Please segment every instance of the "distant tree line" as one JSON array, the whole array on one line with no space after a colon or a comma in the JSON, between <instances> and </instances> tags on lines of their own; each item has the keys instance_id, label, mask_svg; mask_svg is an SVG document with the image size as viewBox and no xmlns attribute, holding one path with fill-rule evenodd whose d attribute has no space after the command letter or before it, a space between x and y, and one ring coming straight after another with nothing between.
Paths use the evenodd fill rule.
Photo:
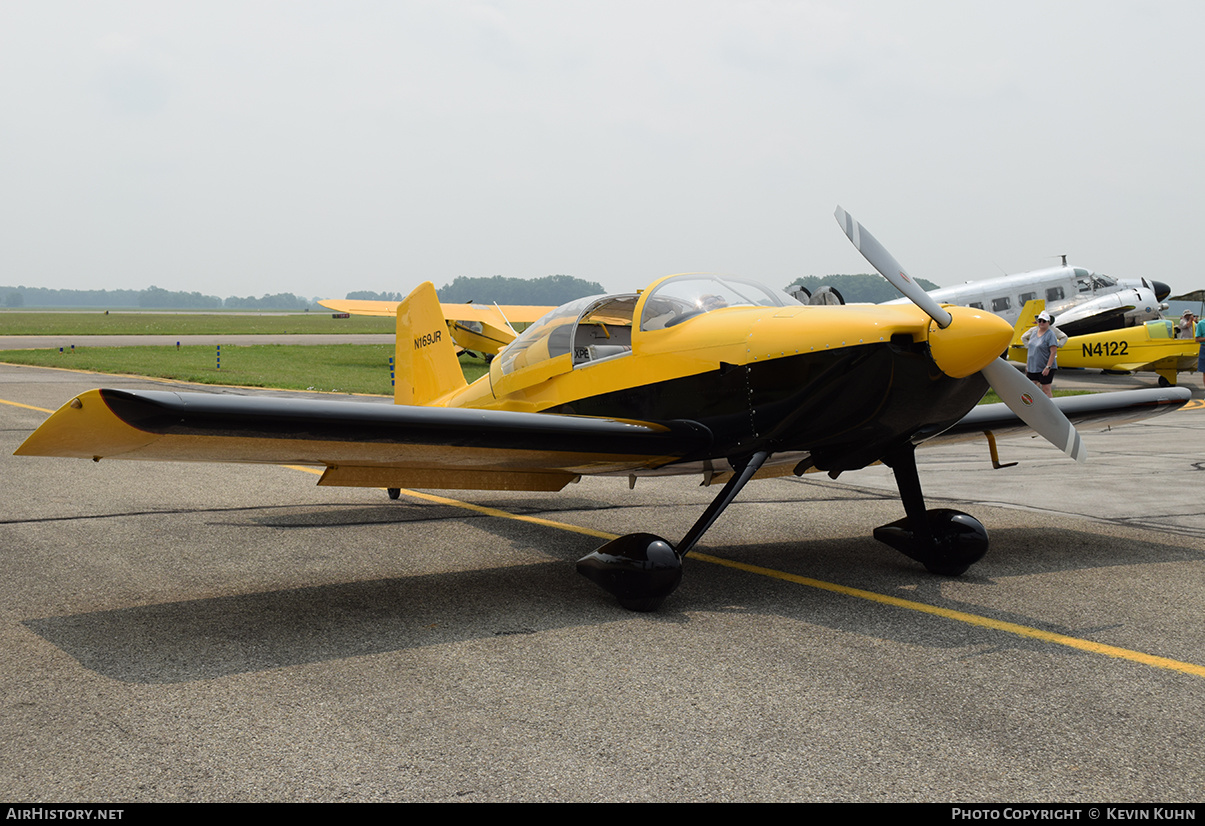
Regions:
<instances>
[{"instance_id":1,"label":"distant tree line","mask_svg":"<svg viewBox=\"0 0 1205 826\"><path fill-rule=\"evenodd\" d=\"M398 292L380 292L362 291L354 291L346 293L346 300L386 301L399 302L405 299L405 294Z\"/></svg>"},{"instance_id":2,"label":"distant tree line","mask_svg":"<svg viewBox=\"0 0 1205 826\"><path fill-rule=\"evenodd\" d=\"M313 305L311 301L297 296L291 293L266 294L260 298L249 296L243 298L232 296L225 299L223 307L227 309L285 310L294 310L299 311L307 309Z\"/></svg>"},{"instance_id":3,"label":"distant tree line","mask_svg":"<svg viewBox=\"0 0 1205 826\"><path fill-rule=\"evenodd\" d=\"M449 303L515 304L536 305L559 305L585 296L605 293L603 285L567 275L552 275L540 278L528 279L497 275L490 277L456 277L452 283L436 289L439 300ZM399 301L405 300L406 294L399 292L377 292L361 290L346 293L346 300Z\"/></svg>"},{"instance_id":4,"label":"distant tree line","mask_svg":"<svg viewBox=\"0 0 1205 826\"><path fill-rule=\"evenodd\" d=\"M606 292L601 284L566 275L554 275L532 279L513 278L497 275L490 277L458 277L436 291L440 300L449 303L475 302L480 303L557 305L585 296ZM793 284L800 284L814 294L821 286L834 286L849 303L877 303L902 297L887 281L877 274L835 274L831 275L799 277ZM352 291L345 296L350 300L402 301L406 295L399 292ZM926 290L938 289L938 285L923 279L915 279Z\"/></svg>"},{"instance_id":5,"label":"distant tree line","mask_svg":"<svg viewBox=\"0 0 1205 826\"><path fill-rule=\"evenodd\" d=\"M492 277L456 277L453 282L438 289L437 293L441 301L451 303L464 303L468 302L508 304L543 305L559 305L585 296L605 293L601 284L566 275L550 275L542 278L526 279L496 275Z\"/></svg>"},{"instance_id":6,"label":"distant tree line","mask_svg":"<svg viewBox=\"0 0 1205 826\"><path fill-rule=\"evenodd\" d=\"M903 296L881 276L877 274L834 274L822 276L810 276L798 278L790 285L799 284L813 294L822 286L833 286L848 303L879 303L899 298ZM913 278L926 291L938 289L938 285L921 278Z\"/></svg>"},{"instance_id":7,"label":"distant tree line","mask_svg":"<svg viewBox=\"0 0 1205 826\"><path fill-rule=\"evenodd\" d=\"M440 300L451 303L473 301L482 303L531 304L559 305L581 297L606 292L601 284L565 275L555 275L534 279L506 278L500 275L491 277L458 277L452 283L437 290ZM813 293L824 285L835 287L849 303L877 303L902 297L900 293L878 274L834 274L823 276L810 276L798 278L794 283L801 284ZM917 283L927 290L939 289L939 285L924 279L916 278ZM387 297L379 300L401 300L405 297L399 293L379 294ZM349 293L348 298L360 297Z\"/></svg>"},{"instance_id":8,"label":"distant tree line","mask_svg":"<svg viewBox=\"0 0 1205 826\"><path fill-rule=\"evenodd\" d=\"M0 305L11 308L28 307L69 307L177 309L303 310L316 306L312 300L287 293L222 298L197 292L172 291L153 286L143 290L85 290L0 286ZM601 284L566 275L550 275L542 278L526 279L496 275L491 277L458 277L437 290L440 300L451 303L477 302L482 303L558 305L586 296L606 292ZM901 297L879 274L834 275L801 277L794 281L813 293L822 286L833 286L850 303L876 303ZM400 292L351 291L345 298L355 300L401 301L406 295ZM938 285L923 279L915 279L925 290L937 289Z\"/></svg>"},{"instance_id":9,"label":"distant tree line","mask_svg":"<svg viewBox=\"0 0 1205 826\"><path fill-rule=\"evenodd\" d=\"M314 305L310 300L288 293L265 295L261 298L232 296L225 299L196 292L172 291L153 286L143 290L90 290L56 289L20 286L14 287L0 286L0 303L9 308L28 307L74 307L162 309L215 309L304 310Z\"/></svg>"}]
</instances>

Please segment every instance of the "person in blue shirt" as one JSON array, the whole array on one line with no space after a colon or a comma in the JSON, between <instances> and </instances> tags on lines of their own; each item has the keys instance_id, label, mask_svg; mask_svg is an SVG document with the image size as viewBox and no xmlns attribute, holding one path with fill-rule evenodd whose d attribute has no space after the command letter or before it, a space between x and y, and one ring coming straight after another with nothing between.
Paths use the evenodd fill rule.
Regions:
<instances>
[{"instance_id":1,"label":"person in blue shirt","mask_svg":"<svg viewBox=\"0 0 1205 826\"><path fill-rule=\"evenodd\" d=\"M1022 339L1028 350L1026 370L1027 377L1049 397L1052 397L1052 382L1057 366L1057 357L1058 341L1056 332L1052 328L1051 317L1044 311L1037 316L1037 332L1030 330Z\"/></svg>"}]
</instances>

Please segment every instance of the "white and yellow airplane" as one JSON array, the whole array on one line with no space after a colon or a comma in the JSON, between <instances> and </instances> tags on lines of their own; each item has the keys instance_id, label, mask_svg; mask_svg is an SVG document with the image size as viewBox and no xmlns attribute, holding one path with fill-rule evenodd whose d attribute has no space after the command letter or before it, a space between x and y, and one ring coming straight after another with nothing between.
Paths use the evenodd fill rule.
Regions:
<instances>
[{"instance_id":1,"label":"white and yellow airplane","mask_svg":"<svg viewBox=\"0 0 1205 826\"><path fill-rule=\"evenodd\" d=\"M453 340L460 349L472 353L478 353L488 361L514 340L517 334L513 324L533 322L555 308L551 306L463 304L441 303L440 307ZM319 302L322 306L351 315L380 316L395 317L400 302L365 300L350 300L328 299Z\"/></svg>"},{"instance_id":2,"label":"white and yellow airplane","mask_svg":"<svg viewBox=\"0 0 1205 826\"><path fill-rule=\"evenodd\" d=\"M1032 428L1075 460L1086 457L1080 437L1061 407L1078 420L1120 421L1144 418L1182 406L1191 394L1180 387L1049 401L1000 356L1013 336L1010 324L986 311L936 305L860 225L839 208L836 217L859 251L914 303L900 306L801 305L786 294L746 278L693 273L668 276L634 292L585 298L560 307L530 326L493 360L488 376L466 384L432 284L421 284L397 309L397 380L394 405L155 391L93 390L70 400L20 446L18 455L147 460L305 464L324 468L319 485L410 488L556 491L588 474L635 481L638 476L692 475L723 488L679 543L641 532L615 539L578 562L578 570L635 610L653 610L678 586L684 558L749 480L819 471L833 476L882 461L894 468L905 517L875 530L874 536L939 574L958 575L987 553L987 532L976 518L950 509L926 510L913 451L919 444ZM990 384L1006 404L975 407Z\"/></svg>"},{"instance_id":3,"label":"white and yellow airplane","mask_svg":"<svg viewBox=\"0 0 1205 826\"><path fill-rule=\"evenodd\" d=\"M1166 387L1176 385L1178 372L1196 372L1199 345L1192 339L1178 339L1174 337L1173 322L1166 319L1157 319L1140 325L1085 335L1072 335L1058 348L1057 361L1059 368L1081 368L1128 372L1153 372L1159 376L1159 385ZM1013 338L1008 351L1010 360L1025 364L1028 351L1021 341L1023 334L1033 326L1033 320L1044 308L1045 302L1038 299L1027 302L1015 325ZM1055 316L1054 322L1058 327L1059 318Z\"/></svg>"}]
</instances>

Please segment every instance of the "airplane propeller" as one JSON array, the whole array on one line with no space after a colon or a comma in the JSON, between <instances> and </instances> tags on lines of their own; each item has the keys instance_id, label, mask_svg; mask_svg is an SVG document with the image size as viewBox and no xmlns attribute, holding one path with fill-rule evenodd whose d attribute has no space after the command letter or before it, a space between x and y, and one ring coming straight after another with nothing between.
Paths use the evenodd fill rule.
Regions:
<instances>
[{"instance_id":1,"label":"airplane propeller","mask_svg":"<svg viewBox=\"0 0 1205 826\"><path fill-rule=\"evenodd\" d=\"M983 375L1005 404L1025 423L1071 458L1081 463L1086 460L1086 452L1079 434L1071 423L1055 404L1004 359L997 359L980 369ZM905 296L921 309L943 330L952 325L955 317L942 307L913 280L891 254L839 205L834 215L844 232L872 266Z\"/></svg>"}]
</instances>

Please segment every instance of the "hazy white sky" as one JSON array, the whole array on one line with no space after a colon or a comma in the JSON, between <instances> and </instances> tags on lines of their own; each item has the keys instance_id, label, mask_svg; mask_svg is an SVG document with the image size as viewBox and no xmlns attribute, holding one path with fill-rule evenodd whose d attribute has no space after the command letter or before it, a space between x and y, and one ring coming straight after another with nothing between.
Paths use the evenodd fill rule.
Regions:
<instances>
[{"instance_id":1,"label":"hazy white sky","mask_svg":"<svg viewBox=\"0 0 1205 826\"><path fill-rule=\"evenodd\" d=\"M341 297L350 289L407 291L424 279L441 285L459 275L536 277L562 272L628 290L667 273L692 270L736 272L784 285L797 276L868 269L831 217L838 202L869 228L913 274L945 285L1051 265L1065 251L1075 263L1122 277L1156 276L1179 290L1205 286L1205 277L1187 266L1204 223L1205 4L1197 2L738 2L462 2L417 0L318 2L79 2L0 0L0 284L64 287L181 289L225 296L280 292Z\"/></svg>"}]
</instances>

